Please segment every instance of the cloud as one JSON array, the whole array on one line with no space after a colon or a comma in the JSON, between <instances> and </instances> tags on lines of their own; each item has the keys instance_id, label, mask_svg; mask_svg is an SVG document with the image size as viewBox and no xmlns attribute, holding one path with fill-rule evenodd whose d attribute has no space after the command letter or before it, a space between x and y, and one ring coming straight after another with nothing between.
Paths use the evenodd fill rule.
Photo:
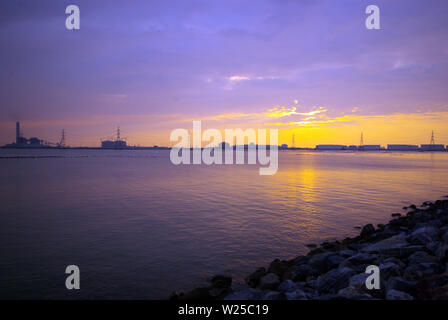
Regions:
<instances>
[{"instance_id":1,"label":"cloud","mask_svg":"<svg viewBox=\"0 0 448 320\"><path fill-rule=\"evenodd\" d=\"M312 107L312 111L302 112L297 112L297 107L293 106L294 107L286 107L282 106L284 107L275 107L268 110L266 114L269 117L278 118L291 116L295 115L300 116L312 116L327 112L327 109L323 107Z\"/></svg>"}]
</instances>

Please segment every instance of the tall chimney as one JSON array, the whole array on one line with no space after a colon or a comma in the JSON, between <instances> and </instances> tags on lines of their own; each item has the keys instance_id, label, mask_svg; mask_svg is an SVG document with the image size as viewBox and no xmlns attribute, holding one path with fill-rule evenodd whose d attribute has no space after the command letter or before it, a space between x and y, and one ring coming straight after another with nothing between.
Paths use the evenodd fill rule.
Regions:
<instances>
[{"instance_id":1,"label":"tall chimney","mask_svg":"<svg viewBox=\"0 0 448 320\"><path fill-rule=\"evenodd\" d=\"M19 144L20 142L20 122L16 122L16 144Z\"/></svg>"}]
</instances>

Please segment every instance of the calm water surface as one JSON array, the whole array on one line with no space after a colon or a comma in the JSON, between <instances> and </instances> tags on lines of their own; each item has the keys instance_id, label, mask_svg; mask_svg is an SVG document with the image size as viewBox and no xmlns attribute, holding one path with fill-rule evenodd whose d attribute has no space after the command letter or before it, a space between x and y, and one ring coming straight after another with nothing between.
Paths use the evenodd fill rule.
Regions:
<instances>
[{"instance_id":1,"label":"calm water surface","mask_svg":"<svg viewBox=\"0 0 448 320\"><path fill-rule=\"evenodd\" d=\"M129 299L166 298L173 290L187 290L204 284L206 279L216 273L227 272L239 280L257 267L266 265L275 258L292 258L307 251L305 244L354 235L360 231L353 228L368 223L383 223L388 221L392 212L400 212L402 206L440 198L448 193L448 153L372 153L284 151L279 153L279 170L275 176L260 176L256 165L208 166L173 166L169 160L169 151L35 150L3 150L0 154L0 298L102 299ZM81 290L74 292L65 289L65 267L71 264L79 265L81 272Z\"/></svg>"}]
</instances>

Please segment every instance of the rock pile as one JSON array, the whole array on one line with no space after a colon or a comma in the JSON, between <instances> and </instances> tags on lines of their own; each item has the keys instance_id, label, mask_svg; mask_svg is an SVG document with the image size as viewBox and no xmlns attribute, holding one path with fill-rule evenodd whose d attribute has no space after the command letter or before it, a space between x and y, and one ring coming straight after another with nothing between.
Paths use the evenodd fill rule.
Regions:
<instances>
[{"instance_id":1,"label":"rock pile","mask_svg":"<svg viewBox=\"0 0 448 320\"><path fill-rule=\"evenodd\" d=\"M176 294L171 297L177 299L277 300L283 299L294 300L362 299L413 300L448 299L448 200L439 200L434 203L425 202L421 208L413 205L403 209L410 210L405 216L394 213L391 221L385 225L380 225L376 228L370 224L363 227L359 236L345 239L341 241L325 242L311 250L308 254L286 261L275 260L266 268L258 269L245 278L246 285L237 289L232 289L230 279L213 284L209 287L196 289L186 294ZM365 272L368 265L377 265L380 271L380 289L367 289L365 283L368 276Z\"/></svg>"}]
</instances>

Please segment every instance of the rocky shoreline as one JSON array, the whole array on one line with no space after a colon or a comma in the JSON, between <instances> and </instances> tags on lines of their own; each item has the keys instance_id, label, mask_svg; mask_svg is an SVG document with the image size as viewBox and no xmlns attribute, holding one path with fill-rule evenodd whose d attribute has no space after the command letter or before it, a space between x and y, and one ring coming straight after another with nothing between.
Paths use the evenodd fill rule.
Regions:
<instances>
[{"instance_id":1,"label":"rocky shoreline","mask_svg":"<svg viewBox=\"0 0 448 320\"><path fill-rule=\"evenodd\" d=\"M406 215L395 213L388 224L379 224L376 229L372 224L365 225L357 237L345 239L341 241L325 242L318 246L309 246L313 248L307 255L302 255L290 260L275 260L266 268L259 268L244 279L247 284L236 288L232 287L232 277L225 275L217 275L212 278L210 286L195 289L187 293L174 293L169 299L180 300L325 300L339 299L362 300L375 299L398 300L429 300L448 299L448 199L425 203L420 207L413 205L404 208ZM380 271L380 289L367 289L365 282L369 275L365 272L368 265L377 265Z\"/></svg>"}]
</instances>

